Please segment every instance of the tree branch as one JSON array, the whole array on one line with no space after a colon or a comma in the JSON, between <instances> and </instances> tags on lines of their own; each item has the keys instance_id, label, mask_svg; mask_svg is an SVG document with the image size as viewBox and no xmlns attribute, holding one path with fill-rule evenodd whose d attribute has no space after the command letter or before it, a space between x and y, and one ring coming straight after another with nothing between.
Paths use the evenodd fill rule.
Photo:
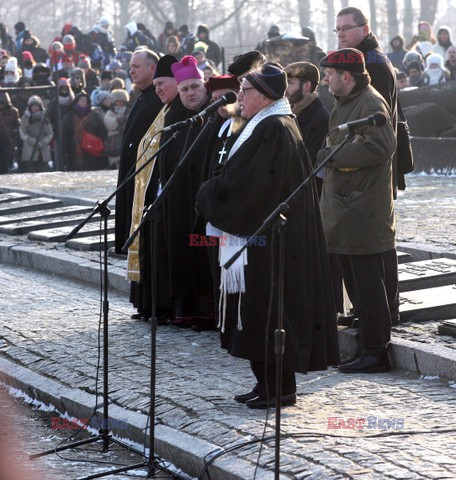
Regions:
<instances>
[{"instance_id":1,"label":"tree branch","mask_svg":"<svg viewBox=\"0 0 456 480\"><path fill-rule=\"evenodd\" d=\"M249 1L247 0L242 0L240 4L224 19L214 25L213 25L209 27L211 31L219 27L224 24L232 18L236 13L240 11L243 6Z\"/></svg>"}]
</instances>

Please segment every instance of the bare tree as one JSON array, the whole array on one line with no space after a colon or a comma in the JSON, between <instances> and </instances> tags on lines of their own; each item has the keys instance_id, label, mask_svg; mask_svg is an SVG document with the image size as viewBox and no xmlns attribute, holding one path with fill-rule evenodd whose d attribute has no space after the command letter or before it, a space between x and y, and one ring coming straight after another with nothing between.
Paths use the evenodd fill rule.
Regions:
<instances>
[{"instance_id":1,"label":"bare tree","mask_svg":"<svg viewBox=\"0 0 456 480\"><path fill-rule=\"evenodd\" d=\"M420 19L429 22L432 26L434 22L438 5L438 0L420 0Z\"/></svg>"},{"instance_id":2,"label":"bare tree","mask_svg":"<svg viewBox=\"0 0 456 480\"><path fill-rule=\"evenodd\" d=\"M397 5L396 0L387 0L387 10L388 32L388 36L390 40L399 33L398 15L397 10Z\"/></svg>"},{"instance_id":3,"label":"bare tree","mask_svg":"<svg viewBox=\"0 0 456 480\"><path fill-rule=\"evenodd\" d=\"M306 27L311 25L311 17L310 0L298 0L298 7L300 22L301 27Z\"/></svg>"},{"instance_id":4,"label":"bare tree","mask_svg":"<svg viewBox=\"0 0 456 480\"><path fill-rule=\"evenodd\" d=\"M414 28L413 26L414 20L412 0L404 0L404 11L403 34L406 41L406 45L410 42L413 36L414 32L413 33Z\"/></svg>"},{"instance_id":5,"label":"bare tree","mask_svg":"<svg viewBox=\"0 0 456 480\"><path fill-rule=\"evenodd\" d=\"M373 32L377 32L377 18L376 14L377 14L376 8L376 4L375 0L369 0L370 12L370 23L371 29Z\"/></svg>"},{"instance_id":6,"label":"bare tree","mask_svg":"<svg viewBox=\"0 0 456 480\"><path fill-rule=\"evenodd\" d=\"M334 0L327 0L326 4L327 6L327 40L328 38L327 46L328 50L332 50L336 47L335 38L333 33L335 16Z\"/></svg>"}]
</instances>

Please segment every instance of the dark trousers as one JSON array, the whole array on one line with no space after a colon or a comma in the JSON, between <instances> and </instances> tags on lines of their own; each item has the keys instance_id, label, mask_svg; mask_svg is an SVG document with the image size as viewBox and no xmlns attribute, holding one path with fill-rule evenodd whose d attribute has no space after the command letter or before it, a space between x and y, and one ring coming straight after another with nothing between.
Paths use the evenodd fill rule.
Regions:
<instances>
[{"instance_id":1,"label":"dark trousers","mask_svg":"<svg viewBox=\"0 0 456 480\"><path fill-rule=\"evenodd\" d=\"M400 322L399 305L399 293L398 270L397 252L395 248L382 253L385 276L385 284L391 317L392 324Z\"/></svg>"},{"instance_id":2,"label":"dark trousers","mask_svg":"<svg viewBox=\"0 0 456 480\"><path fill-rule=\"evenodd\" d=\"M360 321L359 334L359 340L360 354L377 355L385 353L390 341L391 323L391 315L386 284L385 267L383 253L368 255L338 255L339 260L345 282L355 309Z\"/></svg>"},{"instance_id":3,"label":"dark trousers","mask_svg":"<svg viewBox=\"0 0 456 480\"><path fill-rule=\"evenodd\" d=\"M255 390L259 396L272 398L275 397L276 373L275 365L269 364L267 366L267 372L265 372L265 364L262 362L254 361L250 361L252 371L257 379L257 383ZM296 385L295 372L287 369L282 369L282 396L288 395L296 393Z\"/></svg>"}]
</instances>

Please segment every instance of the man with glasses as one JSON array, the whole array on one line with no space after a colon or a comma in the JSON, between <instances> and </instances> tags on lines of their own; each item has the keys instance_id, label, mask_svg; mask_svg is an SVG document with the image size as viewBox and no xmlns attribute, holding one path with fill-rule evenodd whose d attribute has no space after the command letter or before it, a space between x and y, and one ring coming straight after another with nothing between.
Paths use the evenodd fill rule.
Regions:
<instances>
[{"instance_id":1,"label":"man with glasses","mask_svg":"<svg viewBox=\"0 0 456 480\"><path fill-rule=\"evenodd\" d=\"M248 122L230 150L228 158L220 174L203 183L196 197L197 208L224 242L220 244L220 265L224 264L239 247L243 236L252 235L277 206L305 179L310 170L310 163L297 125L285 94L287 83L286 73L276 64L266 63L260 69L248 73L242 82L239 97L242 115ZM286 215L288 222L285 240L285 273L284 312L285 346L283 363L281 405L293 405L297 402L295 372L325 369L338 359L337 336L328 261L315 188L310 184L291 206ZM273 241L271 229L266 229L259 238L254 238L245 252L228 270L222 268L220 313L221 345L233 356L248 359L257 384L248 392L237 395L233 399L257 410L275 405L275 369L274 332L277 326L277 289L272 287L273 273L278 267L277 238Z\"/></svg>"},{"instance_id":2,"label":"man with glasses","mask_svg":"<svg viewBox=\"0 0 456 480\"><path fill-rule=\"evenodd\" d=\"M354 48L362 52L364 56L366 69L371 79L371 84L382 96L389 105L394 131L397 132L397 87L394 69L386 54L380 46L376 37L371 31L366 17L361 10L354 7L348 7L341 10L337 15L335 33L338 38L339 48ZM394 248L383 253L383 258L386 277L386 285L392 320L395 324L399 322L399 297L397 256L396 249ZM400 165L396 165L396 157L393 159L393 188L394 198L396 198L398 185L400 189L405 189L404 175L399 175Z\"/></svg>"}]
</instances>

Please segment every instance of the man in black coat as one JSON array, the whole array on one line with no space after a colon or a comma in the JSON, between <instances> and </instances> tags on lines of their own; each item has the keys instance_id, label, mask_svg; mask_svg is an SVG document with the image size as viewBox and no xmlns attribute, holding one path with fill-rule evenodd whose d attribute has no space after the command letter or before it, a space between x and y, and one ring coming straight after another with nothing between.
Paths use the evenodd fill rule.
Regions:
<instances>
[{"instance_id":1,"label":"man in black coat","mask_svg":"<svg viewBox=\"0 0 456 480\"><path fill-rule=\"evenodd\" d=\"M338 12L336 22L336 30L340 48L356 48L364 54L366 68L371 80L371 84L385 99L390 109L394 129L397 131L397 89L395 72L390 60L380 46L375 35L371 32L367 17L358 9L354 7L347 7ZM399 299L397 253L395 248L384 253L383 257L385 269L387 291L393 323L399 323ZM396 157L393 159L393 178L394 194L398 185L400 189L405 189L404 175L400 175L400 166L396 162Z\"/></svg>"},{"instance_id":2,"label":"man in black coat","mask_svg":"<svg viewBox=\"0 0 456 480\"><path fill-rule=\"evenodd\" d=\"M159 58L152 50L139 50L133 55L130 62L130 74L133 81L141 92L136 101L130 113L126 123L122 141L118 180L118 186L135 170L134 166L137 159L137 152L140 141L164 105L156 95L153 83L154 75ZM117 193L116 202L115 235L115 249L117 253L122 253L122 247L130 235L131 215L134 192L134 182L132 180ZM131 299L135 304L136 284L132 282ZM146 314L149 312L139 312L138 315Z\"/></svg>"},{"instance_id":3,"label":"man in black coat","mask_svg":"<svg viewBox=\"0 0 456 480\"><path fill-rule=\"evenodd\" d=\"M242 82L240 95L241 115L250 120L230 150L229 157L221 173L213 178L203 183L196 197L197 208L211 225L215 236L220 236L220 263L227 261L242 242L242 236L252 235L277 206L304 180L310 169L308 157L288 101L284 96L286 88L286 74L280 67L266 63L260 70L249 73ZM286 332L284 346L281 406L296 404L296 387L295 372L325 369L339 358L337 334L328 260L315 188L311 184L291 206L287 214L288 224L285 239L285 257L284 328ZM274 393L276 360L274 352L274 334L277 316L277 289L271 290L272 271L270 259L273 255L277 269L277 245L273 244L272 232L268 229L250 245L242 257L228 270L222 269L221 288L222 301L221 324L221 342L231 355L249 360L257 383L252 391L234 396L235 401L246 404L249 408L266 408L275 405Z\"/></svg>"}]
</instances>

